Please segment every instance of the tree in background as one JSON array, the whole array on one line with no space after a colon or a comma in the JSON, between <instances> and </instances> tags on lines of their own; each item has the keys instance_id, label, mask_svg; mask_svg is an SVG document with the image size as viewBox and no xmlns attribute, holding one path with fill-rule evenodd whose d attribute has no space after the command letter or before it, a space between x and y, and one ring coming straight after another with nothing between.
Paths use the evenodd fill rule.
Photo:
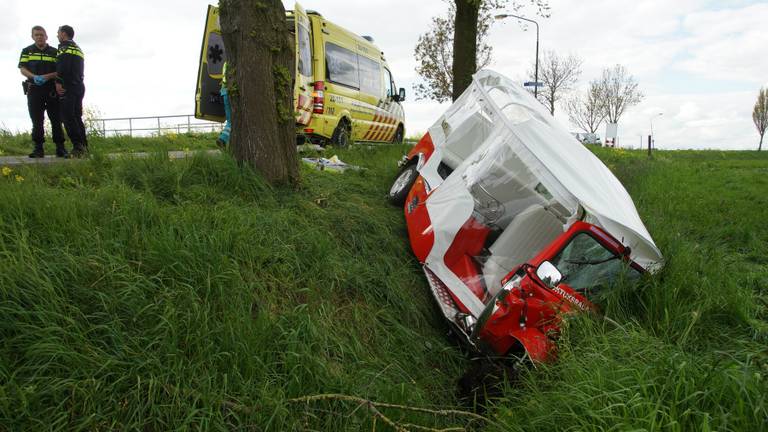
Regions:
<instances>
[{"instance_id":1,"label":"tree in background","mask_svg":"<svg viewBox=\"0 0 768 432\"><path fill-rule=\"evenodd\" d=\"M762 87L759 91L757 100L753 111L752 118L760 136L760 141L758 151L761 151L764 135L768 126L768 89Z\"/></svg>"},{"instance_id":2,"label":"tree in background","mask_svg":"<svg viewBox=\"0 0 768 432\"><path fill-rule=\"evenodd\" d=\"M565 105L565 109L571 122L583 131L591 134L595 134L606 116L606 112L600 86L597 81L592 81L585 94L575 96L566 100Z\"/></svg>"},{"instance_id":3,"label":"tree in background","mask_svg":"<svg viewBox=\"0 0 768 432\"><path fill-rule=\"evenodd\" d=\"M543 88L538 91L538 97L541 102L545 104L554 117L556 102L560 100L563 96L573 89L581 74L582 59L575 55L570 55L562 57L552 50L546 50L539 63L539 82L543 83ZM529 76L534 76L533 68L529 73ZM533 66L535 69L535 62Z\"/></svg>"},{"instance_id":4,"label":"tree in background","mask_svg":"<svg viewBox=\"0 0 768 432\"><path fill-rule=\"evenodd\" d=\"M449 7L447 15L442 17L433 17L428 31L420 36L414 51L415 58L419 64L416 68L416 72L424 81L414 86L417 99L429 99L441 102L453 100L453 42L455 29L456 7L454 1L448 1ZM481 7L478 18L477 27L477 34L476 61L477 69L481 69L490 63L492 56L492 48L485 41L493 19L488 9Z\"/></svg>"},{"instance_id":5,"label":"tree in background","mask_svg":"<svg viewBox=\"0 0 768 432\"><path fill-rule=\"evenodd\" d=\"M227 49L227 82L232 110L232 130L229 146L235 159L253 167L272 183L296 183L298 179L298 163L296 149L293 108L294 40L287 26L284 8L280 0L219 0L222 35Z\"/></svg>"},{"instance_id":6,"label":"tree in background","mask_svg":"<svg viewBox=\"0 0 768 432\"><path fill-rule=\"evenodd\" d=\"M602 77L597 80L597 85L599 86L600 96L603 101L604 111L606 120L610 123L618 123L619 119L627 109L640 103L644 97L643 93L639 89L639 85L632 75L630 75L624 66L618 64L611 68L604 68Z\"/></svg>"},{"instance_id":7,"label":"tree in background","mask_svg":"<svg viewBox=\"0 0 768 432\"><path fill-rule=\"evenodd\" d=\"M536 9L539 16L548 17L549 6L547 0L510 1L506 0L446 0L449 4L448 16L434 18L428 32L420 36L415 51L415 56L420 65L415 70L425 82L416 86L415 90L418 98L428 98L440 101L455 100L471 84L472 76L478 69L488 65L492 57L492 48L484 42L493 19L493 10L507 7L518 14L528 4Z\"/></svg>"}]
</instances>

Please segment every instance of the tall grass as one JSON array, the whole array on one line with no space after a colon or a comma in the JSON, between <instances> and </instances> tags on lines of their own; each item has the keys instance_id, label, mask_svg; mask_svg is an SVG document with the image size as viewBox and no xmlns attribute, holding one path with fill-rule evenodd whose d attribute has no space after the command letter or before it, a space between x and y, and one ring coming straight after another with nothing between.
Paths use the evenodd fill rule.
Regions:
<instances>
[{"instance_id":1,"label":"tall grass","mask_svg":"<svg viewBox=\"0 0 768 432\"><path fill-rule=\"evenodd\" d=\"M496 401L496 412L502 420L502 430L716 430L751 431L768 429L768 386L765 376L768 371L768 341L765 255L768 230L763 220L762 191L767 181L758 174L768 168L768 157L752 152L658 152L650 161L640 152L596 150L629 189L648 228L667 259L665 270L635 287L618 286L603 303L603 316L573 318L560 342L560 361L525 373L521 385L509 389L504 398Z\"/></svg>"},{"instance_id":2,"label":"tall grass","mask_svg":"<svg viewBox=\"0 0 768 432\"><path fill-rule=\"evenodd\" d=\"M363 415L341 416L325 407L288 404L286 398L321 393L348 393L373 399L416 405L453 404L453 381L465 360L445 339L417 267L410 258L401 234L401 212L387 206L382 190L389 181L375 166L393 167L401 148L375 154L350 152L348 160L370 159L371 170L341 175L304 170L299 191L270 187L226 157L170 162L161 155L146 160L94 161L42 170L22 169L23 182L0 178L0 323L3 343L0 353L0 423L9 429L226 429L244 427L273 430L303 429L308 424L330 430L356 430L369 420Z\"/></svg>"},{"instance_id":3,"label":"tall grass","mask_svg":"<svg viewBox=\"0 0 768 432\"><path fill-rule=\"evenodd\" d=\"M230 429L281 430L372 430L373 424L365 409L338 401L295 404L288 399L312 394L339 393L416 407L457 407L456 382L468 364L463 353L444 335L445 327L427 292L424 278L410 252L401 210L386 205L385 196L405 146L356 147L329 152L366 170L339 174L302 168L302 183L297 189L273 188L226 157L201 157L171 162L160 152L148 159L107 160L98 153L89 161L50 167L22 167L0 179L0 423L7 430L67 429L112 430ZM765 430L768 359L766 331L768 229L764 221L767 158L761 154L746 152L657 152L652 160L637 151L595 150L624 183L668 262L663 271L633 287L618 285L602 302L602 315L571 317L562 335L558 362L525 370L485 412L494 421L487 430ZM448 427L459 421L401 412L390 415L406 422Z\"/></svg>"}]
</instances>

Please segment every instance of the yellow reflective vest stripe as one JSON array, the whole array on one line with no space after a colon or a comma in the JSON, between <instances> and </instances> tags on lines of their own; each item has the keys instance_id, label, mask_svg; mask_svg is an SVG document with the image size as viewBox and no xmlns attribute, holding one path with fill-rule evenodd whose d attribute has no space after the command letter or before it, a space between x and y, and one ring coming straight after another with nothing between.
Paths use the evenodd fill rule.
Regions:
<instances>
[{"instance_id":1,"label":"yellow reflective vest stripe","mask_svg":"<svg viewBox=\"0 0 768 432\"><path fill-rule=\"evenodd\" d=\"M58 52L57 56L62 56L60 55L69 54L79 56L79 57L84 58L84 54L79 49L73 48L67 48Z\"/></svg>"},{"instance_id":2,"label":"yellow reflective vest stripe","mask_svg":"<svg viewBox=\"0 0 768 432\"><path fill-rule=\"evenodd\" d=\"M29 54L21 57L21 62L38 61L52 62L56 62L56 58L48 55L42 54Z\"/></svg>"}]
</instances>

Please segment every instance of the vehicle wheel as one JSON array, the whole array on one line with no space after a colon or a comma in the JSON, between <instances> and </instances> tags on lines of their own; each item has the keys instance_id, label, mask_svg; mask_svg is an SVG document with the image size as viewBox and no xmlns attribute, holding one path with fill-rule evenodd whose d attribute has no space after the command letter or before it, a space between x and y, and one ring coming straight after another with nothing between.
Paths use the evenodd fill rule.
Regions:
<instances>
[{"instance_id":1,"label":"vehicle wheel","mask_svg":"<svg viewBox=\"0 0 768 432\"><path fill-rule=\"evenodd\" d=\"M351 139L350 140L351 132L350 127L346 120L340 120L331 138L331 143L336 146L340 148L346 148L350 145Z\"/></svg>"},{"instance_id":2,"label":"vehicle wheel","mask_svg":"<svg viewBox=\"0 0 768 432\"><path fill-rule=\"evenodd\" d=\"M410 164L403 169L393 184L388 194L388 198L391 203L397 206L403 206L408 195L414 183L418 176L417 168L415 164Z\"/></svg>"},{"instance_id":3,"label":"vehicle wheel","mask_svg":"<svg viewBox=\"0 0 768 432\"><path fill-rule=\"evenodd\" d=\"M404 132L403 127L404 126L400 125L394 135L392 140L392 144L402 144L403 142L404 136Z\"/></svg>"}]
</instances>

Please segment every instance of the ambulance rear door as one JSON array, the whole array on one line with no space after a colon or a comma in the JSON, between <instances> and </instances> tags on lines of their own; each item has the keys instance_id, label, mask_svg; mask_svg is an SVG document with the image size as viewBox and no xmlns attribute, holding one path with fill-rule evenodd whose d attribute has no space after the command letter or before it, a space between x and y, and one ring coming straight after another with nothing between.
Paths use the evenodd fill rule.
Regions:
<instances>
[{"instance_id":1,"label":"ambulance rear door","mask_svg":"<svg viewBox=\"0 0 768 432\"><path fill-rule=\"evenodd\" d=\"M195 99L195 118L223 122L225 121L225 114L223 102L220 92L224 61L226 61L226 51L220 29L219 8L209 5L208 7L200 56Z\"/></svg>"},{"instance_id":2,"label":"ambulance rear door","mask_svg":"<svg viewBox=\"0 0 768 432\"><path fill-rule=\"evenodd\" d=\"M299 125L305 125L309 124L311 118L313 106L314 77L313 73L311 25L308 17L304 9L300 4L296 3L294 13L295 46L296 48L295 57L296 77L294 91L294 100L296 104L296 123Z\"/></svg>"}]
</instances>

